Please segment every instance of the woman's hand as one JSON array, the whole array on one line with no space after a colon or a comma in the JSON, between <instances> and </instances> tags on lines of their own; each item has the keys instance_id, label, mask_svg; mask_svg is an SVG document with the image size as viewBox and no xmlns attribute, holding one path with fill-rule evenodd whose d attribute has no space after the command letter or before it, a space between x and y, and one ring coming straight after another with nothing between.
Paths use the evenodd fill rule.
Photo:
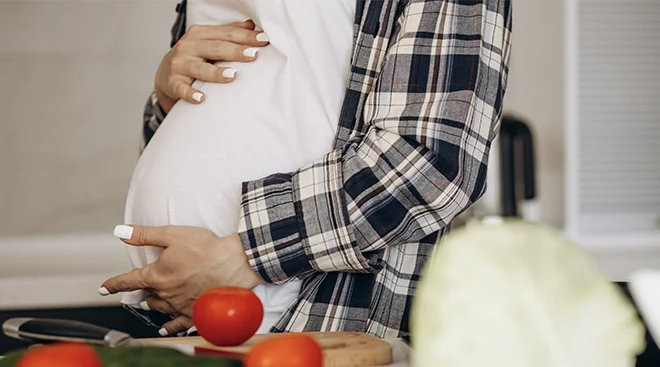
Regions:
<instances>
[{"instance_id":1,"label":"woman's hand","mask_svg":"<svg viewBox=\"0 0 660 367\"><path fill-rule=\"evenodd\" d=\"M207 82L228 83L235 79L236 69L218 67L205 61L234 61L247 62L254 61L257 56L258 47L262 47L268 45L268 38L264 33L254 30L255 24L249 20L244 22L221 26L208 26L194 25L189 28L187 32L163 58L156 73L155 88L156 95L162 107L167 113L180 98L192 103L201 103L204 99L204 93L191 87L194 80L199 80Z\"/></svg>"},{"instance_id":2,"label":"woman's hand","mask_svg":"<svg viewBox=\"0 0 660 367\"><path fill-rule=\"evenodd\" d=\"M156 246L164 248L158 260L144 267L112 278L104 282L99 292L104 295L141 289L147 289L151 295L146 301L149 309L171 314L179 314L188 318L192 316L192 305L200 294L211 288L223 286L232 286L250 289L263 282L249 265L240 238L237 234L227 237L220 238L204 228L179 226L152 227L136 226L123 226L115 233L126 233L121 235L125 243L135 246ZM172 325L167 331L179 332L179 328ZM180 318L181 326L185 325L185 318Z\"/></svg>"},{"instance_id":3,"label":"woman's hand","mask_svg":"<svg viewBox=\"0 0 660 367\"><path fill-rule=\"evenodd\" d=\"M190 317L179 315L170 321L164 324L159 331L159 335L164 336L172 335L183 336L189 335L192 331L191 329L194 325L192 320Z\"/></svg>"}]
</instances>

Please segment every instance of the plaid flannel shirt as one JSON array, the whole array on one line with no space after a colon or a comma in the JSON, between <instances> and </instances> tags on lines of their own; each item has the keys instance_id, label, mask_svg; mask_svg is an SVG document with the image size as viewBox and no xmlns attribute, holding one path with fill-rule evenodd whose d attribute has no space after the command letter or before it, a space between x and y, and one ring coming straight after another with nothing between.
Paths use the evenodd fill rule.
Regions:
<instances>
[{"instance_id":1,"label":"plaid flannel shirt","mask_svg":"<svg viewBox=\"0 0 660 367\"><path fill-rule=\"evenodd\" d=\"M333 150L319 160L292 172L279 173L243 184L242 213L238 230L251 266L267 282L278 284L295 279L303 279L301 294L271 331L361 331L384 337L407 337L411 301L426 260L453 218L477 200L485 191L489 150L499 128L510 54L511 0L357 0L352 66ZM144 145L149 141L166 115L153 94L147 104L144 117ZM186 30L185 1L177 7L179 16L172 30L173 46Z\"/></svg>"}]
</instances>

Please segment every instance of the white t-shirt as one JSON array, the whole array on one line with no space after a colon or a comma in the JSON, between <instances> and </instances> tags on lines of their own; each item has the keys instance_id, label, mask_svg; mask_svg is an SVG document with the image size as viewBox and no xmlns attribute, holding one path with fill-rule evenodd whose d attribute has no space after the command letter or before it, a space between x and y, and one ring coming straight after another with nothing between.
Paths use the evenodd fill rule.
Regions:
<instances>
[{"instance_id":1,"label":"white t-shirt","mask_svg":"<svg viewBox=\"0 0 660 367\"><path fill-rule=\"evenodd\" d=\"M270 37L270 45L259 50L258 59L251 63L220 62L216 64L238 69L236 80L228 84L195 82L194 86L205 93L206 100L198 106L180 101L172 109L140 158L134 172L127 200L125 219L127 224L152 225L189 225L207 228L219 236L226 236L236 232L240 211L241 183L281 172L291 172L331 152L350 67L355 0L189 0L187 11L188 26L194 24L221 25L250 19ZM259 332L267 332L299 294L300 282L294 281L283 285L261 285L253 289L264 304L266 315ZM160 250L155 248L139 248L128 246L129 256L134 268L157 260ZM137 304L143 299L143 292L125 293L122 303Z\"/></svg>"}]
</instances>

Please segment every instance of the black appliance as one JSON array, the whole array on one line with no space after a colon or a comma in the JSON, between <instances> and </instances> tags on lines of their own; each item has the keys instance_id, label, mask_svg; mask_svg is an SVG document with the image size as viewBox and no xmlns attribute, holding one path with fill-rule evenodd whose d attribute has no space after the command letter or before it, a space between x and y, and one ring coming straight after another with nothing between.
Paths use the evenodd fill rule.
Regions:
<instances>
[{"instance_id":1,"label":"black appliance","mask_svg":"<svg viewBox=\"0 0 660 367\"><path fill-rule=\"evenodd\" d=\"M534 156L534 139L528 124L511 116L504 116L502 120L499 135L500 157L501 201L502 217L520 217L520 204L522 200L530 200L536 197L535 161Z\"/></svg>"}]
</instances>

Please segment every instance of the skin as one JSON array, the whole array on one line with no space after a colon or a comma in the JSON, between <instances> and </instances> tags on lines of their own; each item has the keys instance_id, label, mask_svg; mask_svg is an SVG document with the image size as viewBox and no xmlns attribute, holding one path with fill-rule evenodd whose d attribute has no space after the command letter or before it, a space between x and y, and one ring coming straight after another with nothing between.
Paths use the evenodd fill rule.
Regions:
<instances>
[{"instance_id":1,"label":"skin","mask_svg":"<svg viewBox=\"0 0 660 367\"><path fill-rule=\"evenodd\" d=\"M240 238L237 234L226 237L218 237L208 230L198 227L176 226L150 227L142 226L132 226L134 230L131 239L123 239L125 243L135 246L158 246L164 249L158 260L144 267L108 279L102 285L112 294L147 288L152 296L146 299L150 309L169 314L180 315L164 326L170 335L186 330L193 325L191 318L193 305L198 296L205 291L214 287L229 286L251 289L263 281L249 265Z\"/></svg>"},{"instance_id":2,"label":"skin","mask_svg":"<svg viewBox=\"0 0 660 367\"><path fill-rule=\"evenodd\" d=\"M204 93L191 87L194 80L219 83L231 83L235 78L226 78L222 74L227 68L221 67L205 62L206 60L223 61L251 62L257 60L258 54L253 57L245 56L244 51L249 48L266 46L269 42L259 42L256 37L262 32L255 31L255 24L250 20L243 22L220 26L208 26L194 25L190 27L186 33L165 56L160 64L155 77L155 92L161 106L167 113L179 99L195 104L201 103L205 100ZM201 93L201 101L196 101L192 96L196 93Z\"/></svg>"},{"instance_id":3,"label":"skin","mask_svg":"<svg viewBox=\"0 0 660 367\"><path fill-rule=\"evenodd\" d=\"M178 316L162 327L171 335L188 330L193 324L191 317L193 302L203 292L213 287L230 286L251 288L263 282L248 263L238 234L222 238L203 228L175 226L155 227L134 226L132 238L122 241L135 246L157 246L165 249L157 261L141 269L136 269L109 279L102 284L111 294L127 291L146 289L150 295L146 300L149 309ZM202 91L192 88L191 84L196 80L218 83L230 83L236 78L226 78L222 73L228 68L216 66L205 61L223 61L254 62L259 55L249 56L244 55L245 49L268 46L268 42L259 41L256 37L263 32L255 31L255 22L247 21L219 26L193 25L169 52L165 55L158 68L155 79L155 93L163 110L168 113L179 99L195 104L203 103L205 97ZM197 93L202 94L199 101L192 97Z\"/></svg>"}]
</instances>

